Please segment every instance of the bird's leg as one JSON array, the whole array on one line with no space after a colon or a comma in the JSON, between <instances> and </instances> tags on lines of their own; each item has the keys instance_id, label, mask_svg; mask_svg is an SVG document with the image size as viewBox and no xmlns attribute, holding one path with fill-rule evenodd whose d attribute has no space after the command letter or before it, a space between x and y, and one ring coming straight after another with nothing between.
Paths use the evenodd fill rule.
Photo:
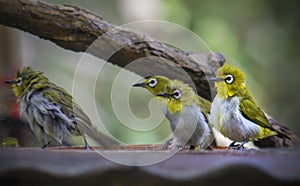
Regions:
<instances>
[{"instance_id":1,"label":"bird's leg","mask_svg":"<svg viewBox=\"0 0 300 186\"><path fill-rule=\"evenodd\" d=\"M248 142L249 141L245 141L243 142L237 146L237 149L244 149L246 147L242 146Z\"/></svg>"},{"instance_id":2,"label":"bird's leg","mask_svg":"<svg viewBox=\"0 0 300 186\"><path fill-rule=\"evenodd\" d=\"M51 142L49 141L47 142L45 142L44 146L43 144L41 148L43 149L47 149L45 148L49 146Z\"/></svg>"},{"instance_id":3,"label":"bird's leg","mask_svg":"<svg viewBox=\"0 0 300 186\"><path fill-rule=\"evenodd\" d=\"M239 145L235 145L236 141L232 141L234 142L230 143L228 147L226 148L230 149L234 149Z\"/></svg>"},{"instance_id":4,"label":"bird's leg","mask_svg":"<svg viewBox=\"0 0 300 186\"><path fill-rule=\"evenodd\" d=\"M167 140L162 147L161 150L167 150L169 145L170 145L172 140L174 139L172 138L168 140Z\"/></svg>"},{"instance_id":5,"label":"bird's leg","mask_svg":"<svg viewBox=\"0 0 300 186\"><path fill-rule=\"evenodd\" d=\"M85 150L89 150L89 145L84 134L83 133L83 137L85 146L84 145Z\"/></svg>"}]
</instances>

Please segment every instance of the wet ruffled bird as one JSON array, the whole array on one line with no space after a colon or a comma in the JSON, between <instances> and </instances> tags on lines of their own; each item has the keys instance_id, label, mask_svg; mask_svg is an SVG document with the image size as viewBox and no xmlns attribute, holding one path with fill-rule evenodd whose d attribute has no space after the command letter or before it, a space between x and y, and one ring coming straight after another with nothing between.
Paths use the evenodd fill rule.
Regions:
<instances>
[{"instance_id":1,"label":"wet ruffled bird","mask_svg":"<svg viewBox=\"0 0 300 186\"><path fill-rule=\"evenodd\" d=\"M41 72L33 70L29 67L26 67L19 70L13 80L7 80L6 83L12 84L12 89L16 97L18 102L20 102L20 116L29 123L31 129L41 143L42 147L44 148L52 144L58 142L59 144L66 145L65 140L66 140L73 136L82 136L85 144L85 148L88 148L88 144L85 135L87 135L104 148L110 148L118 145L118 142L99 131L96 128L91 122L88 116L83 111L78 104L74 103L72 96L67 91L53 83Z\"/></svg>"}]
</instances>

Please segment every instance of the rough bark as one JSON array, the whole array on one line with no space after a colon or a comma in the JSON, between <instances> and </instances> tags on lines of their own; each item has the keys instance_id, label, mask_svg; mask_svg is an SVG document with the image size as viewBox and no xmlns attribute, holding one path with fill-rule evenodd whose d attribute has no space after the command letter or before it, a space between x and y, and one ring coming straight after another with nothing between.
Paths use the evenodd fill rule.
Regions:
<instances>
[{"instance_id":1,"label":"rough bark","mask_svg":"<svg viewBox=\"0 0 300 186\"><path fill-rule=\"evenodd\" d=\"M77 7L68 5L60 6L32 0L0 0L0 24L23 30L39 37L53 42L59 46L66 49L78 52L87 52L95 56L106 60L111 63L128 69L142 76L153 75L164 75L174 79L179 79L193 86L197 91L199 95L211 101L215 90L209 86L206 76L213 75L218 67L222 66L225 61L224 55L216 52L204 53L197 53L186 51L181 51L175 48L156 41L144 34L122 27L111 24L103 20L98 16L84 9ZM277 137L272 137L276 141L274 146L290 146L294 144L293 140L286 142L277 143ZM137 65L131 66L132 62L139 59L144 59ZM274 120L269 120L276 126L280 125Z\"/></svg>"},{"instance_id":2,"label":"rough bark","mask_svg":"<svg viewBox=\"0 0 300 186\"><path fill-rule=\"evenodd\" d=\"M121 67L125 67L135 60L143 58L143 62L139 65L128 69L143 76L148 75L160 74L173 78L181 79L187 83L192 84L189 78L193 81L199 94L207 99L211 100L211 92L205 76L212 74L214 70L225 62L223 55L213 52L206 54L202 54L185 51L180 51L174 48L153 40L153 39L141 33L136 32L123 27L113 25L103 20L98 16L88 11L78 7L68 5L60 6L32 0L0 0L0 24L16 28L30 33L44 39L49 40L66 49L81 52L87 52L106 60ZM187 72L188 76L183 73Z\"/></svg>"}]
</instances>

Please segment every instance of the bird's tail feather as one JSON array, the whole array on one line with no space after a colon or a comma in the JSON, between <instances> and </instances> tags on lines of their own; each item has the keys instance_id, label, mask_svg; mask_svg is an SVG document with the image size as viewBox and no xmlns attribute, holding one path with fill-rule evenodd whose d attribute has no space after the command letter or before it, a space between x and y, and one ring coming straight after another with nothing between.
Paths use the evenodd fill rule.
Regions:
<instances>
[{"instance_id":1,"label":"bird's tail feather","mask_svg":"<svg viewBox=\"0 0 300 186\"><path fill-rule=\"evenodd\" d=\"M290 140L291 138L288 136L282 133L277 130L276 129L277 135L277 136L281 138L285 138Z\"/></svg>"},{"instance_id":2,"label":"bird's tail feather","mask_svg":"<svg viewBox=\"0 0 300 186\"><path fill-rule=\"evenodd\" d=\"M116 140L108 136L100 131L95 127L93 126L89 126L80 122L78 123L78 127L80 131L84 138L87 136L91 138L94 142L100 146L105 149L113 149L119 147L120 147L120 143Z\"/></svg>"},{"instance_id":3,"label":"bird's tail feather","mask_svg":"<svg viewBox=\"0 0 300 186\"><path fill-rule=\"evenodd\" d=\"M106 135L97 129L96 126L93 125L89 118L82 110L78 105L75 105L73 108L74 113L76 117L76 122L79 129L84 138L85 138L85 135L89 136L89 137L102 147L105 149L110 149L120 147L120 143L116 140ZM86 143L86 138L85 141Z\"/></svg>"}]
</instances>

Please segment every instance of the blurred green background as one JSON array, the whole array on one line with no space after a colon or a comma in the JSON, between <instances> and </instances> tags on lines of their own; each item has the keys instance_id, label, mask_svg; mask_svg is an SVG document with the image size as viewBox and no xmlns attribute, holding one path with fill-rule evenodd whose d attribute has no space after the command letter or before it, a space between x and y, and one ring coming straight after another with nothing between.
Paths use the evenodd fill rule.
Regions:
<instances>
[{"instance_id":1,"label":"blurred green background","mask_svg":"<svg viewBox=\"0 0 300 186\"><path fill-rule=\"evenodd\" d=\"M242 1L236 0L208 0L204 1L194 0L137 0L91 0L87 1L77 0L44 0L47 2L57 4L71 4L83 7L99 15L105 20L113 24L121 25L136 21L151 20L160 20L169 21L187 28L203 39L212 50L223 53L229 63L239 66L247 75L247 84L257 103L268 113L281 123L296 132L300 132L297 115L300 110L299 101L299 70L300 65L298 56L299 48L299 2L295 0L286 1L268 0L246 0ZM0 51L1 79L12 74L12 69L6 69L6 62L16 63L20 61L23 66L31 66L45 73L51 80L71 92L76 68L83 54L77 53L63 49L50 42L21 31L0 26L2 31ZM137 120L127 121L130 125L124 125L116 116L110 100L111 96L110 92L112 83L121 69L109 64L101 72L94 90L90 91L88 88L84 88L85 84L96 77L89 73L90 67L86 67L86 73L80 73L81 88L77 88L73 91L81 93L74 96L96 124L101 117L101 122L110 133L120 140L126 143L160 143L168 137L170 133L168 123L160 114L162 125L152 126L151 119L144 122ZM151 100L151 108L158 108L149 93L141 89L132 89L130 92L129 101L132 111L139 119L148 118L151 114L148 105ZM12 112L4 105L12 101L12 97L3 96L8 92L3 87L0 96L0 108L1 118ZM123 78L117 86L121 89L127 90L139 77L133 73L125 72L128 78ZM122 91L118 91L119 93L114 100L121 105L125 105ZM185 42L187 49L194 48ZM8 133L2 132L0 136L4 137ZM98 64L105 64L101 60ZM194 49L198 52L208 52L202 51Z\"/></svg>"}]
</instances>

